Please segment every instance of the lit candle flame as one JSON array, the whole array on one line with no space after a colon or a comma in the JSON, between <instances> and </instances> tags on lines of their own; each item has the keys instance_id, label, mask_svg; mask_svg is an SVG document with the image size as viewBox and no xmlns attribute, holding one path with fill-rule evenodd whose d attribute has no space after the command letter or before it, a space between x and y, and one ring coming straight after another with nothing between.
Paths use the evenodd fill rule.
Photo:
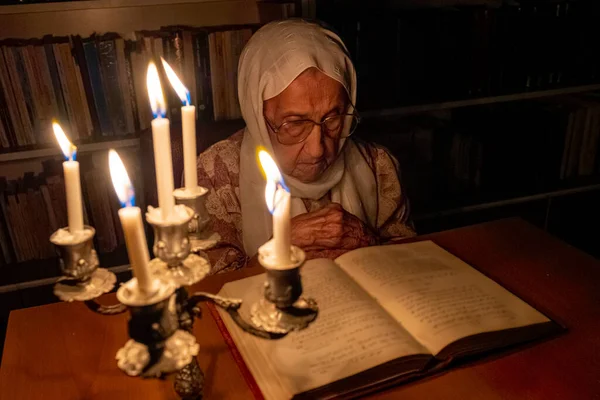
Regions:
<instances>
[{"instance_id":1,"label":"lit candle flame","mask_svg":"<svg viewBox=\"0 0 600 400\"><path fill-rule=\"evenodd\" d=\"M109 166L112 183L120 202L123 207L130 207L134 206L135 198L133 187L129 178L125 167L121 159L115 150L111 149L109 152Z\"/></svg>"},{"instance_id":2,"label":"lit candle flame","mask_svg":"<svg viewBox=\"0 0 600 400\"><path fill-rule=\"evenodd\" d=\"M267 151L259 149L258 154L258 158L262 169L265 175L267 182L265 190L265 199L268 209L272 214L275 210L275 202L277 187L281 187L289 192L289 190L285 185L283 178L274 160Z\"/></svg>"},{"instance_id":3,"label":"lit candle flame","mask_svg":"<svg viewBox=\"0 0 600 400\"><path fill-rule=\"evenodd\" d=\"M60 125L55 120L52 123L53 130L58 143L66 159L70 161L75 161L76 155L77 147L72 144L67 137Z\"/></svg>"},{"instance_id":4,"label":"lit candle flame","mask_svg":"<svg viewBox=\"0 0 600 400\"><path fill-rule=\"evenodd\" d=\"M189 106L191 103L190 92L183 84L175 72L167 62L161 57L162 64L164 68L166 74L173 88L182 102L184 106Z\"/></svg>"},{"instance_id":5,"label":"lit candle flame","mask_svg":"<svg viewBox=\"0 0 600 400\"><path fill-rule=\"evenodd\" d=\"M147 75L147 89L151 108L154 118L164 118L166 115L166 106L164 97L160 82L158 71L156 65L151 61L148 66Z\"/></svg>"}]
</instances>

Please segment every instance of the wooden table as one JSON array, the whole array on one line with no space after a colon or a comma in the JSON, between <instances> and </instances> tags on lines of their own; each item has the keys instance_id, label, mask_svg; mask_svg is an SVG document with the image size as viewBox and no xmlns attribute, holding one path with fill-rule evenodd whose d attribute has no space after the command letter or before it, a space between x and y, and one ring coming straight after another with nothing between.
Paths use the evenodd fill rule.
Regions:
<instances>
[{"instance_id":1,"label":"wooden table","mask_svg":"<svg viewBox=\"0 0 600 400\"><path fill-rule=\"evenodd\" d=\"M569 331L564 335L511 352L498 355L375 395L379 399L587 399L600 398L600 262L521 220L510 219L420 237L415 240L431 239L468 263L478 268L533 305L567 325ZM107 316L96 315L79 303L58 303L45 306L13 311L10 316L0 376L0 399L12 400L29 399L149 399L177 399L170 382L127 377L116 367L115 352L128 340L126 326L127 315ZM251 395L210 314L205 310L204 318L195 322L195 333L201 345L199 361L206 375L205 392L207 399L252 399ZM195 288L215 292L226 282L261 272L258 267L208 278ZM106 295L104 301L114 301L114 295Z\"/></svg>"}]
</instances>

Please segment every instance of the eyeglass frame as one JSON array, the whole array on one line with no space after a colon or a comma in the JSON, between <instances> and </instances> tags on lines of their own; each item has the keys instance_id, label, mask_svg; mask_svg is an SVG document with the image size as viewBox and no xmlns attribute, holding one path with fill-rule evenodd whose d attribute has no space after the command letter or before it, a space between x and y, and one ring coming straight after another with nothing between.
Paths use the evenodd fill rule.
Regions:
<instances>
[{"instance_id":1,"label":"eyeglass frame","mask_svg":"<svg viewBox=\"0 0 600 400\"><path fill-rule=\"evenodd\" d=\"M347 116L356 117L356 125L352 131L348 135L342 138L348 138L353 134L361 120L359 115L354 106L352 106L355 112L351 113L339 114L324 118L321 122L317 122L313 120L309 119L303 119L283 122L279 127L275 128L270 120L265 116L263 116L267 125L276 135L278 142L284 146L289 145L294 145L302 143L306 141L310 136L311 132L303 139L295 143L282 143L279 138L278 134L283 126L290 123L303 122L311 122L315 125L319 125L322 132L328 131L323 126L327 120L338 117Z\"/></svg>"}]
</instances>

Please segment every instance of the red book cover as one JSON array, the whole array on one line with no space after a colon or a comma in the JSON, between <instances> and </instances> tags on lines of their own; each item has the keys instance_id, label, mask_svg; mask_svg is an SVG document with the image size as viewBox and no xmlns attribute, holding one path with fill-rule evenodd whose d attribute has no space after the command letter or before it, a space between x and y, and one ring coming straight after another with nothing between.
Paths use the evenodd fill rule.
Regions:
<instances>
[{"instance_id":1,"label":"red book cover","mask_svg":"<svg viewBox=\"0 0 600 400\"><path fill-rule=\"evenodd\" d=\"M229 333L220 315L213 304L208 303L207 306L223 338L230 350L231 354L250 390L253 394L256 400L265 400L260 389L251 373L247 367L235 343Z\"/></svg>"}]
</instances>

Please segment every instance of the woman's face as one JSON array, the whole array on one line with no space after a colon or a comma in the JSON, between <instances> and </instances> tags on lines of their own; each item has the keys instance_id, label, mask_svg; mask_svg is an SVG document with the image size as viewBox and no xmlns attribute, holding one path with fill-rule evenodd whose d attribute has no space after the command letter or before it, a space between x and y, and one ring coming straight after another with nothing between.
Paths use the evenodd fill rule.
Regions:
<instances>
[{"instance_id":1,"label":"woman's face","mask_svg":"<svg viewBox=\"0 0 600 400\"><path fill-rule=\"evenodd\" d=\"M309 68L300 75L279 95L264 102L264 115L271 125L277 129L285 122L304 119L309 119L320 123L326 117L346 113L348 100L344 87L337 81L331 78L315 68ZM278 164L285 174L292 176L301 181L307 183L317 180L320 176L336 158L338 152L339 138L333 138L323 132L319 125L315 125L308 137L301 143L286 145L280 143L275 132L268 126L275 157Z\"/></svg>"}]
</instances>

